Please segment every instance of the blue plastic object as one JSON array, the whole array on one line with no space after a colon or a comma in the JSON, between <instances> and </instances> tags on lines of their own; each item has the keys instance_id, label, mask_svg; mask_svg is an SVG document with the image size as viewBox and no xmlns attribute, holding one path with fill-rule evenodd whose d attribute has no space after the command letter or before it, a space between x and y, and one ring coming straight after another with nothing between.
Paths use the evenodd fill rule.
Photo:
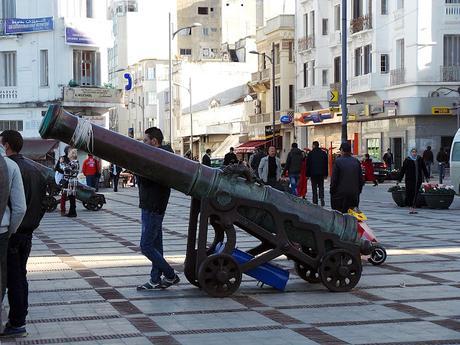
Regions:
<instances>
[{"instance_id":1,"label":"blue plastic object","mask_svg":"<svg viewBox=\"0 0 460 345\"><path fill-rule=\"evenodd\" d=\"M266 263L259 266L244 273L252 277L265 284L269 285L278 290L284 291L286 285L289 278L289 271L280 268L270 263ZM239 264L243 264L253 259L253 256L243 251L239 250L235 248L232 253L232 255ZM219 243L216 247L215 253L221 253L224 248L224 243Z\"/></svg>"}]
</instances>

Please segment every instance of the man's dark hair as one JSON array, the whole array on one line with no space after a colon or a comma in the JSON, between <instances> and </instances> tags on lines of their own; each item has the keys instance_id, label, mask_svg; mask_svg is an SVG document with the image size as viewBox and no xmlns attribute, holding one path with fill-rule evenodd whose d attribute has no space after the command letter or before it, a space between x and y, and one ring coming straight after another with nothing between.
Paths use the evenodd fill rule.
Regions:
<instances>
[{"instance_id":1,"label":"man's dark hair","mask_svg":"<svg viewBox=\"0 0 460 345\"><path fill-rule=\"evenodd\" d=\"M351 145L347 142L343 142L340 147L340 151L341 150L346 153L351 153Z\"/></svg>"},{"instance_id":2,"label":"man's dark hair","mask_svg":"<svg viewBox=\"0 0 460 345\"><path fill-rule=\"evenodd\" d=\"M164 138L162 132L159 128L155 127L151 127L145 130L145 134L147 134L151 141L154 138L161 144Z\"/></svg>"},{"instance_id":3,"label":"man's dark hair","mask_svg":"<svg viewBox=\"0 0 460 345\"><path fill-rule=\"evenodd\" d=\"M427 146L427 150L431 150L431 146Z\"/></svg>"},{"instance_id":4,"label":"man's dark hair","mask_svg":"<svg viewBox=\"0 0 460 345\"><path fill-rule=\"evenodd\" d=\"M207 149L206 152L206 154L210 154L211 153L211 149Z\"/></svg>"},{"instance_id":5,"label":"man's dark hair","mask_svg":"<svg viewBox=\"0 0 460 345\"><path fill-rule=\"evenodd\" d=\"M232 148L231 146L229 150L231 151L229 152L231 152L235 151L234 150L233 146Z\"/></svg>"},{"instance_id":6,"label":"man's dark hair","mask_svg":"<svg viewBox=\"0 0 460 345\"><path fill-rule=\"evenodd\" d=\"M22 136L18 131L12 130L4 130L0 135L2 138L2 144L8 143L11 148L11 150L15 152L15 153L19 153L21 150L23 146L23 140Z\"/></svg>"},{"instance_id":7,"label":"man's dark hair","mask_svg":"<svg viewBox=\"0 0 460 345\"><path fill-rule=\"evenodd\" d=\"M319 142L317 141L313 141L312 145L314 146L312 147L319 147Z\"/></svg>"},{"instance_id":8,"label":"man's dark hair","mask_svg":"<svg viewBox=\"0 0 460 345\"><path fill-rule=\"evenodd\" d=\"M367 152L365 155L366 159L369 159L370 157L370 156Z\"/></svg>"},{"instance_id":9,"label":"man's dark hair","mask_svg":"<svg viewBox=\"0 0 460 345\"><path fill-rule=\"evenodd\" d=\"M293 144L292 142L291 148L298 148L298 144L294 142Z\"/></svg>"}]
</instances>

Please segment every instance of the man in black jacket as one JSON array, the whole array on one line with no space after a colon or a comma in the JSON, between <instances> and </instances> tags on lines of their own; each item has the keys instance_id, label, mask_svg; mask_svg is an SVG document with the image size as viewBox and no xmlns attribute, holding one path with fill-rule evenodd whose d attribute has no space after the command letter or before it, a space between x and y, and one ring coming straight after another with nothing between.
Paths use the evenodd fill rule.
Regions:
<instances>
[{"instance_id":1,"label":"man in black jacket","mask_svg":"<svg viewBox=\"0 0 460 345\"><path fill-rule=\"evenodd\" d=\"M7 281L8 297L10 309L8 318L10 318L1 336L9 337L24 336L27 334L25 326L28 309L28 284L26 274L27 273L26 266L30 253L32 244L32 233L38 227L45 212L43 205L43 201L46 194L46 181L36 167L31 164L20 154L23 144L23 138L19 132L12 130L6 130L0 134L1 141L7 155L11 159L16 162L21 172L24 188L27 208L25 216L16 233L11 235L8 246L7 261Z\"/></svg>"},{"instance_id":2,"label":"man in black jacket","mask_svg":"<svg viewBox=\"0 0 460 345\"><path fill-rule=\"evenodd\" d=\"M307 157L306 166L307 177L309 177L311 181L312 191L312 201L314 204L318 204L318 189L319 191L319 198L321 202L321 206L325 207L324 196L324 180L328 175L328 158L326 153L319 147L319 142L314 140L313 145L313 149L309 153Z\"/></svg>"},{"instance_id":3,"label":"man in black jacket","mask_svg":"<svg viewBox=\"0 0 460 345\"><path fill-rule=\"evenodd\" d=\"M143 177L138 176L139 194L139 206L141 209L142 231L140 243L141 252L152 262L152 267L149 281L144 284L137 287L138 290L143 290L164 289L176 284L180 281L179 277L171 266L166 261L163 256L162 227L163 220L171 192L170 188L159 184ZM170 147L162 146L163 136L161 130L155 127L150 127L145 132L143 142L154 147L172 152Z\"/></svg>"},{"instance_id":4,"label":"man in black jacket","mask_svg":"<svg viewBox=\"0 0 460 345\"><path fill-rule=\"evenodd\" d=\"M255 153L251 156L249 160L249 164L251 168L256 176L257 177L259 177L258 170L261 159L265 157L266 155L264 151L260 146L258 149L257 147Z\"/></svg>"},{"instance_id":5,"label":"man in black jacket","mask_svg":"<svg viewBox=\"0 0 460 345\"><path fill-rule=\"evenodd\" d=\"M202 160L202 164L210 167L211 165L211 149L207 149L205 155L203 155Z\"/></svg>"},{"instance_id":6,"label":"man in black jacket","mask_svg":"<svg viewBox=\"0 0 460 345\"><path fill-rule=\"evenodd\" d=\"M238 163L238 160L236 155L234 152L234 148L232 147L230 147L229 151L224 157L224 161L223 165L225 166Z\"/></svg>"},{"instance_id":7,"label":"man in black jacket","mask_svg":"<svg viewBox=\"0 0 460 345\"><path fill-rule=\"evenodd\" d=\"M332 172L330 188L331 200L331 208L346 214L350 208L354 208L359 206L359 197L363 187L364 181L360 162L351 155L351 147L349 143L346 142L341 144L340 149L341 153L341 157L337 158L334 164Z\"/></svg>"},{"instance_id":8,"label":"man in black jacket","mask_svg":"<svg viewBox=\"0 0 460 345\"><path fill-rule=\"evenodd\" d=\"M283 173L284 174L287 170L289 178L291 191L291 194L297 195L297 185L300 177L300 173L302 164L304 157L304 152L298 148L298 143L292 143L291 150L288 155Z\"/></svg>"}]
</instances>

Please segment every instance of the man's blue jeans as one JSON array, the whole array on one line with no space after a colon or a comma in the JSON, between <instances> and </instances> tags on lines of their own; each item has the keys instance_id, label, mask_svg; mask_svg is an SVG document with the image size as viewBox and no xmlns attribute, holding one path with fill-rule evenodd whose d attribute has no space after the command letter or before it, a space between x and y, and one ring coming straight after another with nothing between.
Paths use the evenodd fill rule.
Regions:
<instances>
[{"instance_id":1,"label":"man's blue jeans","mask_svg":"<svg viewBox=\"0 0 460 345\"><path fill-rule=\"evenodd\" d=\"M87 176L86 177L86 182L87 186L91 187L96 188L96 175L89 175Z\"/></svg>"},{"instance_id":2,"label":"man's blue jeans","mask_svg":"<svg viewBox=\"0 0 460 345\"><path fill-rule=\"evenodd\" d=\"M291 194L296 195L297 195L297 186L299 179L299 174L292 174L294 175L289 175L290 185L291 190Z\"/></svg>"},{"instance_id":3,"label":"man's blue jeans","mask_svg":"<svg viewBox=\"0 0 460 345\"><path fill-rule=\"evenodd\" d=\"M142 254L148 258L152 262L151 277L151 282L155 284L160 282L162 273L166 278L171 279L174 277L175 273L173 269L166 261L163 256L162 229L162 224L164 216L149 210L141 209L142 231L140 245Z\"/></svg>"},{"instance_id":4,"label":"man's blue jeans","mask_svg":"<svg viewBox=\"0 0 460 345\"><path fill-rule=\"evenodd\" d=\"M439 163L439 184L442 184L443 182L443 180L445 176L445 168L446 164L444 163Z\"/></svg>"}]
</instances>

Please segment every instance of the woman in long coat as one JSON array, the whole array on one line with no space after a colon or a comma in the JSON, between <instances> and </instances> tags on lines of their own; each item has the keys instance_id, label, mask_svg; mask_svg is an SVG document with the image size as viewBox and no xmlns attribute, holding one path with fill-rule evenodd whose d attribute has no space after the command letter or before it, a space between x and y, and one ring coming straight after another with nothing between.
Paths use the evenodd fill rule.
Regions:
<instances>
[{"instance_id":1,"label":"woman in long coat","mask_svg":"<svg viewBox=\"0 0 460 345\"><path fill-rule=\"evenodd\" d=\"M372 160L369 154L365 154L365 158L362 163L362 165L364 168L365 177L365 181L370 181L374 183L374 187L378 185L374 172L374 168Z\"/></svg>"},{"instance_id":2,"label":"woman in long coat","mask_svg":"<svg viewBox=\"0 0 460 345\"><path fill-rule=\"evenodd\" d=\"M401 182L402 178L405 177L405 189L406 205L411 207L410 214L414 214L418 212L415 211L417 196L421 186L425 179L428 181L429 176L427 171L426 166L423 161L422 157L417 155L417 151L414 147L410 152L409 156L404 160L403 165L400 171L398 181Z\"/></svg>"}]
</instances>

